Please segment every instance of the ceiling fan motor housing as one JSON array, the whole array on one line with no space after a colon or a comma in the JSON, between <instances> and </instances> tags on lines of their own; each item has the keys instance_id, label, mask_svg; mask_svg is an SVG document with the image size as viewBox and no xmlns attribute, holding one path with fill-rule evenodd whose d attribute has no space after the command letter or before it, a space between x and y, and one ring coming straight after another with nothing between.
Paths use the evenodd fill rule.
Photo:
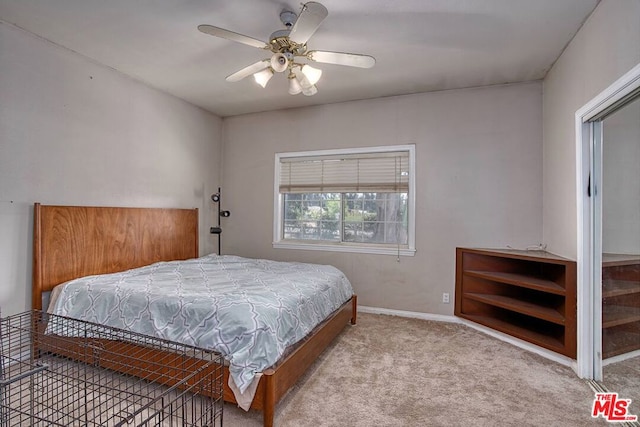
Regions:
<instances>
[{"instance_id":1,"label":"ceiling fan motor housing","mask_svg":"<svg viewBox=\"0 0 640 427\"><path fill-rule=\"evenodd\" d=\"M306 49L306 45L300 45L290 40L289 37L290 30L279 30L272 33L269 39L269 47L272 52L276 53L280 52L289 55L292 57L295 55L304 55Z\"/></svg>"},{"instance_id":2,"label":"ceiling fan motor housing","mask_svg":"<svg viewBox=\"0 0 640 427\"><path fill-rule=\"evenodd\" d=\"M272 52L277 53L282 53L286 55L288 60L291 61L295 55L303 55L306 50L306 45L301 45L294 42L289 39L290 33L298 17L296 13L284 9L280 14L280 18L286 29L276 31L271 34L269 40L269 45Z\"/></svg>"},{"instance_id":3,"label":"ceiling fan motor housing","mask_svg":"<svg viewBox=\"0 0 640 427\"><path fill-rule=\"evenodd\" d=\"M286 29L291 29L295 23L297 19L297 17L296 13L287 10L283 10L280 14L280 18L282 23L288 28Z\"/></svg>"}]
</instances>

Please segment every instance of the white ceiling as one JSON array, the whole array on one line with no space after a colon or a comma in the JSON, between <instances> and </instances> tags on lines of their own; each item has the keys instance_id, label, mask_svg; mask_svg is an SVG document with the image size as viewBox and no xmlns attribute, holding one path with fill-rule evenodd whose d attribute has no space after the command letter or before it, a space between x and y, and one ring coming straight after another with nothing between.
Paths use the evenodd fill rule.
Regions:
<instances>
[{"instance_id":1,"label":"white ceiling","mask_svg":"<svg viewBox=\"0 0 640 427\"><path fill-rule=\"evenodd\" d=\"M266 41L272 32L283 28L278 15L285 8L299 13L301 3L289 0L0 0L0 20L17 26L221 116L428 91L536 80L543 77L597 4L597 0L320 0L330 13L308 44L308 49L361 53L374 56L378 62L371 70L317 63L324 72L315 96L288 95L286 75L276 74L264 90L249 77L237 83L225 82L225 76L268 56L268 52L201 33L195 28L200 24L210 24Z\"/></svg>"}]
</instances>

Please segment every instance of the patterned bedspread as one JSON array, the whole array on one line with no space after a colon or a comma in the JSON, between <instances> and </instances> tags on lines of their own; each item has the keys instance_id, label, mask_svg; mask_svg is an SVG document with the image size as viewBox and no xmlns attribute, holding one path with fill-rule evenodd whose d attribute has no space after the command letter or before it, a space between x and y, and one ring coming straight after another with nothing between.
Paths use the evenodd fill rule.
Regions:
<instances>
[{"instance_id":1,"label":"patterned bedspread","mask_svg":"<svg viewBox=\"0 0 640 427\"><path fill-rule=\"evenodd\" d=\"M63 285L50 311L55 314L103 324L220 352L229 362L230 375L242 393L249 387L256 374L273 365L283 354L288 347L302 339L315 327L351 297L353 293L351 285L344 274L333 266L251 259L234 256L218 256L214 254L185 261L163 262L114 274L91 276L73 280Z\"/></svg>"}]
</instances>

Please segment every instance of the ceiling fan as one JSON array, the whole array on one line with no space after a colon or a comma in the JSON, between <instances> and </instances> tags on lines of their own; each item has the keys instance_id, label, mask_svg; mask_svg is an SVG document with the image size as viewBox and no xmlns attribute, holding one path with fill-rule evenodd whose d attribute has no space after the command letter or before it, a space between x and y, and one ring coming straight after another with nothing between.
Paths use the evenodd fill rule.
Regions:
<instances>
[{"instance_id":1,"label":"ceiling fan","mask_svg":"<svg viewBox=\"0 0 640 427\"><path fill-rule=\"evenodd\" d=\"M288 72L289 86L289 94L294 95L301 93L308 96L314 95L317 91L316 85L323 71L313 67L307 63L297 62L301 58L313 62L324 63L363 68L371 68L375 63L375 57L359 54L314 50L308 51L307 42L316 31L328 14L327 9L321 4L317 2L308 2L303 5L298 16L293 12L285 10L280 13L280 18L286 29L276 31L272 33L267 43L257 39L228 30L205 24L198 26L198 30L203 33L273 52L271 57L252 64L226 77L228 82L237 82L252 74L257 82L264 88L275 72Z\"/></svg>"}]
</instances>

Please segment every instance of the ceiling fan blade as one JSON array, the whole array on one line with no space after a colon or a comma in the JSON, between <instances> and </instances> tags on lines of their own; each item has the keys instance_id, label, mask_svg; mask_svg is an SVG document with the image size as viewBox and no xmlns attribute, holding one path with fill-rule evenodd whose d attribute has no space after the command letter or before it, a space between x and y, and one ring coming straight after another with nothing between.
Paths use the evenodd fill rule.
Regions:
<instances>
[{"instance_id":1,"label":"ceiling fan blade","mask_svg":"<svg viewBox=\"0 0 640 427\"><path fill-rule=\"evenodd\" d=\"M270 60L261 60L242 69L226 77L226 81L231 82L236 82L241 80L246 77L268 68L270 64Z\"/></svg>"},{"instance_id":2,"label":"ceiling fan blade","mask_svg":"<svg viewBox=\"0 0 640 427\"><path fill-rule=\"evenodd\" d=\"M348 53L321 51L316 50L314 51L310 51L306 54L307 58L313 61L323 63L327 63L348 66L363 68L370 68L374 66L376 61L374 57L367 55Z\"/></svg>"},{"instance_id":3,"label":"ceiling fan blade","mask_svg":"<svg viewBox=\"0 0 640 427\"><path fill-rule=\"evenodd\" d=\"M269 49L268 45L264 42L260 40L247 36L214 26L204 24L198 26L198 30L203 33L233 41L241 43L262 49Z\"/></svg>"},{"instance_id":4,"label":"ceiling fan blade","mask_svg":"<svg viewBox=\"0 0 640 427\"><path fill-rule=\"evenodd\" d=\"M315 2L307 2L303 7L289 35L289 39L299 44L305 44L316 31L328 14L328 10L322 4Z\"/></svg>"}]
</instances>

